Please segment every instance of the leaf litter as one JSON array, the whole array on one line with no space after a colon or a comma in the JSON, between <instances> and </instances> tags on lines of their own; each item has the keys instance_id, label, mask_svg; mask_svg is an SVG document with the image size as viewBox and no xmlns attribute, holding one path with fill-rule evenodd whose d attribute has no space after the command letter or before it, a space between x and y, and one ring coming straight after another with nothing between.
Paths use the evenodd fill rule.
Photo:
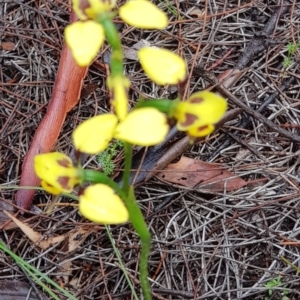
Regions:
<instances>
[{"instance_id":1,"label":"leaf litter","mask_svg":"<svg viewBox=\"0 0 300 300\"><path fill-rule=\"evenodd\" d=\"M169 164L164 171L158 173L157 177L165 181L182 185L186 186L191 188L196 186L199 187L203 187L213 192L231 191L239 189L247 185L246 181L232 173L224 169L222 166L182 156L178 162L173 164Z\"/></svg>"},{"instance_id":2,"label":"leaf litter","mask_svg":"<svg viewBox=\"0 0 300 300\"><path fill-rule=\"evenodd\" d=\"M263 299L268 295L267 282L281 275L283 285L274 289L274 299L280 298L283 286L291 299L300 298L298 273L300 249L293 244L281 244L284 239L294 242L300 239L299 208L299 144L286 136L280 135L276 129L264 125L252 112L252 117L242 113L229 121L207 139L186 150L184 155L196 160L217 164L247 182L267 178L266 182L249 189L245 186L239 189L206 195L196 190L160 181L154 178L145 183L138 183L137 196L152 235L150 262L151 287L159 299ZM230 74L224 85L231 94L254 111L259 109L264 118L299 137L299 128L287 125L300 124L298 103L300 98L298 71L299 63L296 56L287 70L283 69L282 62L287 54L286 45L299 38L299 5L295 2L270 0L272 1L218 1L213 5L207 1L175 1L161 2L159 7L168 12L171 22L166 31L141 31L120 25L122 44L128 49L142 39L157 47L165 47L183 56L191 71L193 62L221 79L230 70L237 71L237 75ZM63 41L62 33L69 16L68 1L47 0L23 2L11 0L0 3L1 33L5 42L12 42L10 50L0 50L0 91L1 185L18 184L21 165L38 125L45 114L55 79ZM87 236L83 243L69 253L62 255L55 245L45 250L39 248L20 230L2 230L1 237L14 252L62 284L77 283L68 287L77 299L125 299L131 293L113 254L113 250L105 231L100 228ZM109 95L105 84L109 69L103 63L101 50L98 58L91 67L84 84L97 84L96 90L81 100L80 104L69 112L65 124L54 150L72 154L70 135L75 126L87 118L110 110ZM54 208L49 216L28 212L25 217L30 217L30 227L44 237L66 236L70 230L96 226L81 218L76 208L67 206ZM127 272L139 293L136 258L139 254L139 245L131 226L127 225L110 228L113 238L119 250ZM152 84L141 70L138 62L127 60L125 70L131 81L130 98L132 102L142 97L174 97L171 87L159 87ZM9 280L13 277L24 283L27 279L7 256L2 255L0 263L0 281ZM191 73L186 95L207 88L218 89L219 85L209 83L203 75ZM49 195L39 192L33 204L49 202ZM0 196L3 201L11 201L14 193L3 189ZM62 271L60 263L72 259L72 270ZM92 157L85 162L85 167L98 168L97 160ZM228 93L230 108L237 108L237 102L231 101ZM203 11L204 15L190 15L194 11ZM252 40L251 46L248 57L245 50ZM229 138L226 132L233 134L235 139ZM253 152L246 144L250 142ZM141 168L140 172L151 172Z\"/></svg>"}]
</instances>

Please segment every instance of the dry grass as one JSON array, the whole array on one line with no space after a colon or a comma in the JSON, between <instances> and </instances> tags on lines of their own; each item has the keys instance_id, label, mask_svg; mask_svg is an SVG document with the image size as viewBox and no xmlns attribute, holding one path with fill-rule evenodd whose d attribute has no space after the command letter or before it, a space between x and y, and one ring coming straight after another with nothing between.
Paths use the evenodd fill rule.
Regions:
<instances>
[{"instance_id":1,"label":"dry grass","mask_svg":"<svg viewBox=\"0 0 300 300\"><path fill-rule=\"evenodd\" d=\"M280 299L283 289L287 290L290 299L300 299L299 278L295 269L282 260L281 255L295 266L300 267L299 244L291 245L282 243L299 240L299 145L243 113L230 121L209 140L195 145L185 154L196 159L219 163L245 180L266 179L262 182L233 192L213 193L197 189L188 189L152 180L139 186L137 195L153 237L150 264L151 285L158 299L263 299L267 294L266 282L281 275L284 286L277 287L271 299ZM13 51L0 50L0 90L1 184L18 184L21 165L33 135L45 112L55 78L63 40L62 33L68 22L69 11L66 1L54 0L27 1L5 0L0 5L0 33L3 42L12 42L16 45ZM171 49L184 57L191 69L199 65L217 76L236 65L250 41L265 27L280 1L176 1L160 1L159 6L170 14L171 25L164 31L142 31L119 25L123 43L127 48L144 38L152 45ZM284 72L282 65L288 42L298 42L300 29L300 5L287 1L288 11L276 20L276 26L270 35L262 38L270 44L244 66L238 81L228 89L240 100L256 110L273 95L273 100L260 112L267 118L295 135L299 134L299 50L296 54L290 67ZM72 260L72 272L64 284L79 299L131 299L130 291L118 264L105 231L97 227L97 232L92 233L81 246L71 253L65 254L59 245L44 252L33 246L19 230L3 231L0 236L13 251L56 280L63 281L64 272L59 268L63 260ZM97 84L97 89L70 112L55 149L72 154L71 132L84 118L110 110L109 99L105 83L106 69L102 67L102 52L97 62L91 66L85 84ZM34 229L46 235L64 234L83 225L93 227L79 216L76 208L63 206L55 209L49 217L36 213L29 223ZM139 253L138 238L129 225L110 228L132 282L139 292L137 265ZM133 84L129 95L134 102L139 96L160 97L172 97L177 89L154 86L141 71L138 62L126 60L126 72ZM26 280L24 276L8 258L1 257L0 280L11 279ZM208 87L207 80L197 75L192 75L186 87L185 96ZM49 201L49 196L43 193L35 198L34 204ZM1 192L1 199L13 200L13 192ZM88 160L86 166L99 168L94 157ZM290 79L283 90L279 89Z\"/></svg>"}]
</instances>

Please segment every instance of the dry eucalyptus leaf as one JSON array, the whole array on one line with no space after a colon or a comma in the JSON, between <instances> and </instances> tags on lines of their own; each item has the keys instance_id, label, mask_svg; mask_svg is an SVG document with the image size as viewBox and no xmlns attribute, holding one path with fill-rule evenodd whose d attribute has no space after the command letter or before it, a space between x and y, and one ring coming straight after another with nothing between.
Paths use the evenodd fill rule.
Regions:
<instances>
[{"instance_id":1,"label":"dry eucalyptus leaf","mask_svg":"<svg viewBox=\"0 0 300 300\"><path fill-rule=\"evenodd\" d=\"M186 186L191 188L197 186L215 192L230 191L235 190L241 188L247 184L247 182L228 171L223 169L220 165L205 162L182 156L178 162L173 164L169 164L165 170L157 174L157 178L158 177L165 181L182 185Z\"/></svg>"},{"instance_id":2,"label":"dry eucalyptus leaf","mask_svg":"<svg viewBox=\"0 0 300 300\"><path fill-rule=\"evenodd\" d=\"M43 236L39 233L35 231L29 226L25 224L16 218L6 211L3 212L12 219L29 239L39 247L44 250L48 248L53 244L60 242L64 240L66 236L59 236L53 237L43 240Z\"/></svg>"}]
</instances>

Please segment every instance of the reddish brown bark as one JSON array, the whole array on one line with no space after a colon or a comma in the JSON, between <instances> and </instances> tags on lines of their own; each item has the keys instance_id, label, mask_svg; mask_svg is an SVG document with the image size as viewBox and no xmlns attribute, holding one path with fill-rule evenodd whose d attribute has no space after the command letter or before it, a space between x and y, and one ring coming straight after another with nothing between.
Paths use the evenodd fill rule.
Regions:
<instances>
[{"instance_id":1,"label":"reddish brown bark","mask_svg":"<svg viewBox=\"0 0 300 300\"><path fill-rule=\"evenodd\" d=\"M62 52L57 75L49 105L45 116L39 126L34 136L29 150L23 162L20 186L40 186L40 180L36 175L33 168L34 159L35 155L51 151L58 137L64 122L67 112L69 111L78 103L83 80L89 67L79 67L75 62L68 47L64 44ZM20 208L27 209L30 207L35 190L22 189L17 192L15 196L15 202ZM71 22L75 19L74 13L71 15Z\"/></svg>"}]
</instances>

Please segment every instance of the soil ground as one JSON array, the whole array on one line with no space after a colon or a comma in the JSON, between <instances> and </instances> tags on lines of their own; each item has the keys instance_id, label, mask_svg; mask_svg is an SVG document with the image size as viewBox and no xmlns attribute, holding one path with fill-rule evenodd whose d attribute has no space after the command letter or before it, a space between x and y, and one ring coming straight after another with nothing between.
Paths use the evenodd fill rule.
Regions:
<instances>
[{"instance_id":1,"label":"soil ground","mask_svg":"<svg viewBox=\"0 0 300 300\"><path fill-rule=\"evenodd\" d=\"M207 77L213 75L222 79L233 68L237 73L229 76L223 85L231 110L238 107L244 108L208 138L188 148L183 155L196 159L219 164L238 177L253 183L232 191L214 191L208 188L177 185L154 178L137 186L137 196L152 235L152 247L149 259L151 284L155 299L285 299L300 299L299 276L300 265L299 178L299 127L300 81L299 72L300 50L296 47L292 54L288 49L289 45L300 45L300 4L296 1L236 1L226 0L212 1L159 1L159 7L169 14L170 26L164 31L133 30L119 21L119 30L125 50L134 54L134 45L142 41L151 45L170 49L186 59L190 76L185 88L185 97L196 91L207 89L213 83ZM69 4L63 0L45 0L33 1L2 0L0 4L0 33L1 37L0 64L0 109L1 167L0 180L1 186L18 185L22 163L34 134L45 113L57 72L63 41L63 32L70 15ZM73 232L88 234L72 252L65 249L67 243L55 245L45 250L35 247L19 229L4 229L0 234L1 238L11 250L67 289L78 299L133 299L104 227L91 224L80 216L76 207L68 205L73 201L64 197L50 215L43 214L44 206L38 206L51 200L49 194L39 192L34 201L34 210L24 216L29 226L45 236L67 235ZM108 70L106 63L109 53L105 46L89 70L83 87L93 87L69 114L54 149L68 154L73 152L71 132L82 120L110 110L109 96L105 83ZM111 226L110 231L135 290L140 295L138 275L139 239L128 223L123 226ZM176 87L159 87L151 83L134 59L126 59L126 74L131 80L130 98L133 103L140 97L174 98L178 91ZM37 287L10 258L0 251L0 282L14 280ZM12 201L15 190L1 189L2 203ZM84 167L100 169L96 157L88 157ZM115 160L117 170L122 168L121 152ZM267 288L279 275L281 280L275 287ZM70 272L61 268L65 262L71 262L68 266ZM222 93L217 83L212 90ZM266 126L267 119L278 126ZM41 293L39 299L46 299ZM259 119L255 113L260 111Z\"/></svg>"}]
</instances>

